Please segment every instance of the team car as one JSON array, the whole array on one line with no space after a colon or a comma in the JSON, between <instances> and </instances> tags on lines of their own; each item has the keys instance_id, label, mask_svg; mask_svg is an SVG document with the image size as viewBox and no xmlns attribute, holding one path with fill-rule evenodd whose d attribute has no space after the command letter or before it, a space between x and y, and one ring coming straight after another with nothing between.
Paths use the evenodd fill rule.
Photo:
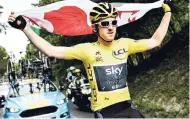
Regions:
<instances>
[{"instance_id":1,"label":"team car","mask_svg":"<svg viewBox=\"0 0 190 119\"><path fill-rule=\"evenodd\" d=\"M68 101L65 95L60 92L52 81L45 79L42 80L38 79L27 79L13 85L11 85L9 90L8 97L6 100L5 105L3 109L3 114L4 118L70 118L70 114L69 105Z\"/></svg>"}]
</instances>

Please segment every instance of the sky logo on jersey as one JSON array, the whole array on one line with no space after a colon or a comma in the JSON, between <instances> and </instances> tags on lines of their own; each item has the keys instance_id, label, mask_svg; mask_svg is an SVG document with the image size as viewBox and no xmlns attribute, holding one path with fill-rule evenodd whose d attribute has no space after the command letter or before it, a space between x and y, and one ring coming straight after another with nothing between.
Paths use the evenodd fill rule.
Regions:
<instances>
[{"instance_id":1,"label":"sky logo on jersey","mask_svg":"<svg viewBox=\"0 0 190 119\"><path fill-rule=\"evenodd\" d=\"M126 54L127 52L125 48L121 48L123 49L116 50L112 52L112 55L117 59L121 59L119 60L126 59L127 54L126 56Z\"/></svg>"},{"instance_id":2,"label":"sky logo on jersey","mask_svg":"<svg viewBox=\"0 0 190 119\"><path fill-rule=\"evenodd\" d=\"M93 66L97 84L99 92L100 91L110 91L118 89L121 89L126 87L127 73L127 65L126 63L122 63L122 64L113 65L99 66Z\"/></svg>"},{"instance_id":3,"label":"sky logo on jersey","mask_svg":"<svg viewBox=\"0 0 190 119\"><path fill-rule=\"evenodd\" d=\"M120 75L122 71L123 67L116 67L115 69L113 65L112 67L105 70L106 71L106 75L117 74L119 74Z\"/></svg>"}]
</instances>

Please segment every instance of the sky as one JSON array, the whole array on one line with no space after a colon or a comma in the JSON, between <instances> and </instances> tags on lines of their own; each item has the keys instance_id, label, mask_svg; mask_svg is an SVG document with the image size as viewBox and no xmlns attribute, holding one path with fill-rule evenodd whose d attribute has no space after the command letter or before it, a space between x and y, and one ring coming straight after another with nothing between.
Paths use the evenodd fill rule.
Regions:
<instances>
[{"instance_id":1,"label":"sky","mask_svg":"<svg viewBox=\"0 0 190 119\"><path fill-rule=\"evenodd\" d=\"M24 55L26 48L26 46L29 42L27 38L22 31L15 29L11 27L9 27L6 32L8 33L6 35L0 32L0 46L2 46L6 49L8 53L12 52L15 55L16 59L15 59L17 62L19 58L20 60L21 54L20 56L20 51L23 51L22 56ZM33 8L34 6L30 5L33 3L37 3L40 1L38 0L0 0L0 5L3 6L3 10L0 10L3 12L1 16L0 17L0 23L8 25L7 21L9 14L10 16L11 11L20 11Z\"/></svg>"}]
</instances>

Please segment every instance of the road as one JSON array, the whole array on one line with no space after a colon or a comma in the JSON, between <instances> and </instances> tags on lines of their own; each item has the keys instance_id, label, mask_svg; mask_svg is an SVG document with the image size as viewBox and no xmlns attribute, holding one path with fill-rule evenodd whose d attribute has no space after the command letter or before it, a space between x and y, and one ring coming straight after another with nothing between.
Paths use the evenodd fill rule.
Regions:
<instances>
[{"instance_id":1,"label":"road","mask_svg":"<svg viewBox=\"0 0 190 119\"><path fill-rule=\"evenodd\" d=\"M93 118L94 116L92 112L88 112L80 111L71 101L70 103L71 117L71 118L75 119L80 118ZM2 112L2 108L0 108L0 119L3 118Z\"/></svg>"},{"instance_id":2,"label":"road","mask_svg":"<svg viewBox=\"0 0 190 119\"><path fill-rule=\"evenodd\" d=\"M94 118L94 114L92 112L88 112L80 111L77 107L76 105L71 102L70 103L71 117L72 118Z\"/></svg>"},{"instance_id":3,"label":"road","mask_svg":"<svg viewBox=\"0 0 190 119\"><path fill-rule=\"evenodd\" d=\"M3 118L3 114L2 116L3 111L1 107L0 110L0 118Z\"/></svg>"}]
</instances>

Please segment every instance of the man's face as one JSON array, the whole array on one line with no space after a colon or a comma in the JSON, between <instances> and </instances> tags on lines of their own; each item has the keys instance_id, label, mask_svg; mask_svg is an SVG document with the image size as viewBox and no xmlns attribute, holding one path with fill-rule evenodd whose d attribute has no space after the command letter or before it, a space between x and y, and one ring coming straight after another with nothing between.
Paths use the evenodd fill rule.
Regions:
<instances>
[{"instance_id":1,"label":"man's face","mask_svg":"<svg viewBox=\"0 0 190 119\"><path fill-rule=\"evenodd\" d=\"M101 20L98 24L99 34L104 40L109 41L113 41L115 37L116 32L117 22L115 18L109 18Z\"/></svg>"},{"instance_id":2,"label":"man's face","mask_svg":"<svg viewBox=\"0 0 190 119\"><path fill-rule=\"evenodd\" d=\"M75 75L80 76L81 74L79 72Z\"/></svg>"}]
</instances>

